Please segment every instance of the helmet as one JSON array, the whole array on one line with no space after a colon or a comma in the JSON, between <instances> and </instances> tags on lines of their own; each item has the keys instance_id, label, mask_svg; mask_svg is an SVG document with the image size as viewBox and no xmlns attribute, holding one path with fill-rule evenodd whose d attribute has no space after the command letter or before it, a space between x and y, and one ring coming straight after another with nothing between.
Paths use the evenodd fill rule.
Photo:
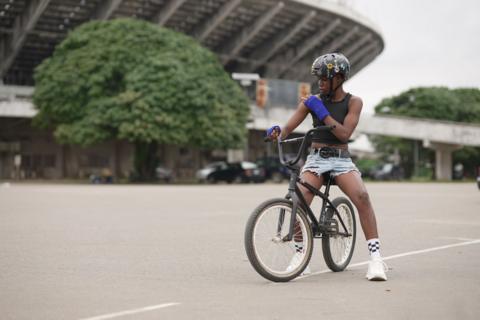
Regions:
<instances>
[{"instance_id":1,"label":"helmet","mask_svg":"<svg viewBox=\"0 0 480 320\"><path fill-rule=\"evenodd\" d=\"M345 80L347 79L350 71L350 64L347 58L343 54L339 53L329 53L319 57L313 62L311 70L311 74L320 77L325 77L328 79L332 79L335 75L340 74L344 75Z\"/></svg>"}]
</instances>

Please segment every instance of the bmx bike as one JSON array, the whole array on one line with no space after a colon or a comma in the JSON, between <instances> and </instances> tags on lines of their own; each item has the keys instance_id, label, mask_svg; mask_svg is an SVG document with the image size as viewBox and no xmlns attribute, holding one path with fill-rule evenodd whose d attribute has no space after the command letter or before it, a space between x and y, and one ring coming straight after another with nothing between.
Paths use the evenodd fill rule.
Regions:
<instances>
[{"instance_id":1,"label":"bmx bike","mask_svg":"<svg viewBox=\"0 0 480 320\"><path fill-rule=\"evenodd\" d=\"M322 192L306 182L300 179L300 168L296 165L304 154L312 133L323 130L331 130L332 126L321 126L310 130L302 137L277 141L280 161L291 173L289 182L287 195L283 198L274 198L261 203L251 214L246 225L244 242L247 255L252 266L262 277L275 282L287 282L299 276L309 264L313 251L314 238L321 239L324 260L329 268L335 272L343 271L348 265L354 252L356 234L356 221L353 207L350 201L344 196L329 200L330 187L335 184L334 179L330 172L323 173L325 190ZM318 219L306 202L298 186L303 186L311 192L322 199L322 204ZM302 142L295 159L286 162L283 151L283 144Z\"/></svg>"}]
</instances>

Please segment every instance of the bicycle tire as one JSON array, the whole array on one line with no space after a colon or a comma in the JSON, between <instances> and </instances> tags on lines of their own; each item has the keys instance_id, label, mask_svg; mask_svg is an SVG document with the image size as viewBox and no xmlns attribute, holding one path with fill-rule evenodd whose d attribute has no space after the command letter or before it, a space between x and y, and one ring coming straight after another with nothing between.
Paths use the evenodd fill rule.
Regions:
<instances>
[{"instance_id":1,"label":"bicycle tire","mask_svg":"<svg viewBox=\"0 0 480 320\"><path fill-rule=\"evenodd\" d=\"M269 243L273 250L283 250L285 245L285 252L290 253L291 247L295 241L283 242L279 240L288 234L288 228L290 224L290 220L292 207L292 201L280 198L274 198L266 201L259 205L251 214L247 222L245 232L245 249L249 260L254 269L262 276L267 279L274 282L287 282L299 276L308 265L312 255L313 249L313 235L310 223L302 209L298 208L296 214L302 234L304 245L304 249L302 252L302 258L296 267L288 271L289 265L286 269L282 263L275 268L267 264L267 256L268 252L264 253L260 246L267 242L273 242L273 246ZM273 214L278 213L277 209L285 209L284 222L281 227L281 236L274 237L276 230L269 230L263 242L257 234L259 234L264 225L260 225L261 219L265 218L267 214L271 214L268 218L280 225L279 218ZM294 251L291 259L297 253ZM274 225L273 229L278 229ZM273 237L269 241L268 237ZM288 258L283 260L289 261ZM286 214L288 210L290 214Z\"/></svg>"},{"instance_id":2,"label":"bicycle tire","mask_svg":"<svg viewBox=\"0 0 480 320\"><path fill-rule=\"evenodd\" d=\"M350 201L344 197L339 197L332 200L332 203L339 212L348 230L352 235L348 237L340 235L334 235L324 234L322 237L322 250L325 262L331 271L338 272L343 271L349 264L354 251L356 239L356 221L353 207ZM338 220L334 214L334 210L329 208L326 212L327 219L334 219ZM345 231L342 225L338 223L339 232ZM333 251L340 247L342 248L339 253Z\"/></svg>"}]
</instances>

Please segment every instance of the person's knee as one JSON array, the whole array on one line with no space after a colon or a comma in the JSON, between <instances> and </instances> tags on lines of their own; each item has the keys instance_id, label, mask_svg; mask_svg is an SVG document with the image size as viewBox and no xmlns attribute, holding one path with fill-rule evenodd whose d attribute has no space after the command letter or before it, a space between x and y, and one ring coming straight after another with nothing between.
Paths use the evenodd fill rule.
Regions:
<instances>
[{"instance_id":1,"label":"person's knee","mask_svg":"<svg viewBox=\"0 0 480 320\"><path fill-rule=\"evenodd\" d=\"M370 198L368 193L366 190L362 190L357 193L356 198L357 206L361 206L363 208L367 208L371 206Z\"/></svg>"}]
</instances>

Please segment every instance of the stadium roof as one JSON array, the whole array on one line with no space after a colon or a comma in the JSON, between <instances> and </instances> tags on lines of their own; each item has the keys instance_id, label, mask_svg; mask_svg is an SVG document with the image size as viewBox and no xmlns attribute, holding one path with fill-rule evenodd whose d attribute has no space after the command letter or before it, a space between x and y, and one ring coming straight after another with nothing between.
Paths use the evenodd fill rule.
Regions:
<instances>
[{"instance_id":1,"label":"stadium roof","mask_svg":"<svg viewBox=\"0 0 480 320\"><path fill-rule=\"evenodd\" d=\"M265 0L0 0L0 78L6 84L33 85L33 70L42 60L51 55L56 45L62 41L70 31L81 24L94 19L101 20L128 17L143 19L182 32L198 39L202 44L218 54L228 72L256 72L265 77L310 81L309 71L311 63L315 57L326 52L339 51L348 56L352 64L352 75L369 63L383 50L384 43L379 29L367 19L346 6L335 2L308 0L285 0L281 1Z\"/></svg>"}]
</instances>

